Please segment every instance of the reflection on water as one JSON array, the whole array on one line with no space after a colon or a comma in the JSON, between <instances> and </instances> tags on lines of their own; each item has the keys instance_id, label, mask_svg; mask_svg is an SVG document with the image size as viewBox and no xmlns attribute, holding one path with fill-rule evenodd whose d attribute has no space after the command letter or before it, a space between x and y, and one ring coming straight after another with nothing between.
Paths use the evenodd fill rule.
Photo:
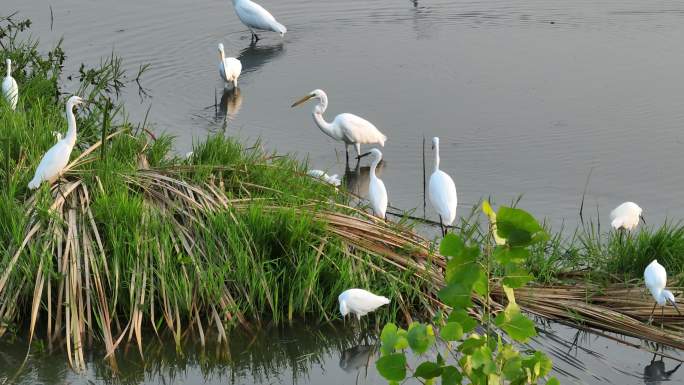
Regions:
<instances>
[{"instance_id":1,"label":"reflection on water","mask_svg":"<svg viewBox=\"0 0 684 385\"><path fill-rule=\"evenodd\" d=\"M363 198L367 197L368 195L370 176L370 167L368 166L361 167L360 162L356 162L356 166L353 170L347 165L344 175L344 183L348 190L352 193ZM381 177L386 162L382 159L376 168L376 176Z\"/></svg>"},{"instance_id":2,"label":"reflection on water","mask_svg":"<svg viewBox=\"0 0 684 385\"><path fill-rule=\"evenodd\" d=\"M259 44L253 43L241 50L237 58L242 63L242 73L248 73L257 71L266 64L273 61L285 52L283 43L279 42L271 45L266 45L261 41Z\"/></svg>"},{"instance_id":3,"label":"reflection on water","mask_svg":"<svg viewBox=\"0 0 684 385\"><path fill-rule=\"evenodd\" d=\"M217 120L221 120L225 121L230 120L234 120L237 116L242 105L243 99L241 91L239 87L235 88L224 88L219 105L218 111Z\"/></svg>"},{"instance_id":4,"label":"reflection on water","mask_svg":"<svg viewBox=\"0 0 684 385\"><path fill-rule=\"evenodd\" d=\"M662 383L662 381L669 381L671 376L681 367L681 363L677 364L672 370L666 371L665 363L663 359L656 360L657 357L655 353L650 363L644 369L644 380L645 384L650 385L657 385Z\"/></svg>"},{"instance_id":5,"label":"reflection on water","mask_svg":"<svg viewBox=\"0 0 684 385\"><path fill-rule=\"evenodd\" d=\"M372 356L374 352L374 346L361 344L344 350L341 354L339 365L345 372L356 372L363 368L367 369L371 361Z\"/></svg>"}]
</instances>

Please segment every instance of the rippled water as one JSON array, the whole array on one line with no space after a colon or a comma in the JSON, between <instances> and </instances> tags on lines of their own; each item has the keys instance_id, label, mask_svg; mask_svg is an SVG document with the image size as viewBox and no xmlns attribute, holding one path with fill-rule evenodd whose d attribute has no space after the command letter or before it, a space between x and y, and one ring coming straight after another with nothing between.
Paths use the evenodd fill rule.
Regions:
<instances>
[{"instance_id":1,"label":"rippled water","mask_svg":"<svg viewBox=\"0 0 684 385\"><path fill-rule=\"evenodd\" d=\"M118 370L114 373L98 352L87 357L88 371L79 375L68 369L66 356L57 352L49 354L34 347L24 371L17 375L17 368L26 356L25 341L0 344L0 384L9 377L21 384L97 384L114 383L137 384L165 384L174 383L197 384L326 384L386 384L379 375L374 366L378 356L375 341L341 325L319 327L301 324L286 328L267 328L256 333L234 332L228 349L208 345L204 350L184 339L182 354L176 353L173 341L169 339L158 340L149 335L144 350L145 361L141 359L135 344L129 345L117 359ZM541 326L540 334L529 346L548 352L554 363L554 374L565 384L658 384L664 382L681 383L684 379L684 369L680 372L677 361L669 358L655 358L650 354L593 334L578 333L573 329L557 325ZM680 352L664 351L669 355L684 360ZM428 358L434 359L435 352L428 354ZM630 343L639 343L629 338Z\"/></svg>"},{"instance_id":2,"label":"rippled water","mask_svg":"<svg viewBox=\"0 0 684 385\"><path fill-rule=\"evenodd\" d=\"M389 136L383 177L389 190L391 204L407 209L422 206L421 137L442 136L442 167L455 178L462 208L492 193L501 203L524 193L523 206L555 223L575 223L586 176L594 168L586 200L593 214L598 204L604 224L611 208L625 200L640 202L650 223L683 216L682 195L684 179L681 169L684 116L681 38L684 32L684 6L681 1L589 0L462 1L354 0L313 0L261 1L289 30L284 39L266 33L256 47L250 47L249 34L238 21L228 0L108 1L66 0L55 3L44 0L3 0L3 6L35 20L34 33L48 45L64 35L68 55L67 73L74 73L81 61L94 63L113 50L124 58L133 73L142 62L153 65L143 80L153 97L141 101L135 90L128 92L130 117L141 121L149 104L156 129L179 137L178 152L188 151L193 141L219 130L251 140L262 137L267 147L309 158L313 167L343 173L343 147L321 134L310 119L311 104L297 110L288 107L298 97L317 87L327 90L330 96L329 119L339 112L354 112L372 121ZM222 41L230 55L238 55L244 67L239 96L223 94L216 67L216 45ZM229 107L215 112L214 99L227 101ZM50 3L55 16L50 30Z\"/></svg>"}]
</instances>

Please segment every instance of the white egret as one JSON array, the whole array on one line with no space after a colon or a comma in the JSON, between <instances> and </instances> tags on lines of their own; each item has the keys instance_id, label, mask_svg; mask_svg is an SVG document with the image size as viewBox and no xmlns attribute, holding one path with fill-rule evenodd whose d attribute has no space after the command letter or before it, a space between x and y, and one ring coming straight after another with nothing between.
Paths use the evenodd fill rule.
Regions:
<instances>
[{"instance_id":1,"label":"white egret","mask_svg":"<svg viewBox=\"0 0 684 385\"><path fill-rule=\"evenodd\" d=\"M294 103L291 107L297 106L313 98L318 99L318 103L313 110L313 117L316 124L325 134L338 141L344 142L346 147L347 160L348 162L348 147L354 144L357 154L357 158L361 157L360 150L360 144L378 144L383 147L387 137L383 134L370 122L358 116L348 113L343 113L336 116L332 123L324 121L323 114L327 110L328 102L327 94L323 90L317 89Z\"/></svg>"},{"instance_id":2,"label":"white egret","mask_svg":"<svg viewBox=\"0 0 684 385\"><path fill-rule=\"evenodd\" d=\"M667 273L664 267L657 262L657 260L654 260L645 268L644 275L645 284L656 302L653 307L649 321L651 320L657 304L658 305L662 306L664 312L664 306L669 303L674 306L677 312L681 314L675 302L675 298L672 292L665 289L667 280Z\"/></svg>"},{"instance_id":3,"label":"white egret","mask_svg":"<svg viewBox=\"0 0 684 385\"><path fill-rule=\"evenodd\" d=\"M77 137L75 116L73 112L74 107L85 102L83 99L77 96L73 96L66 102L66 111L68 126L67 132L64 138L59 140L56 144L47 151L41 160L37 168L34 176L27 186L31 189L36 189L44 180L51 184L60 177L63 170L67 165Z\"/></svg>"},{"instance_id":4,"label":"white egret","mask_svg":"<svg viewBox=\"0 0 684 385\"><path fill-rule=\"evenodd\" d=\"M369 199L375 216L386 219L386 211L388 203L388 197L386 188L383 181L377 177L376 172L377 165L379 164L382 159L382 154L378 149L374 148L369 152L373 157L370 170L369 189Z\"/></svg>"},{"instance_id":5,"label":"white egret","mask_svg":"<svg viewBox=\"0 0 684 385\"><path fill-rule=\"evenodd\" d=\"M453 179L446 173L439 169L440 162L439 149L439 138L435 136L432 140L432 147L434 151L434 170L429 179L429 199L431 204L438 213L443 235L446 235L446 227L452 224L456 217L457 201L457 191Z\"/></svg>"},{"instance_id":6,"label":"white egret","mask_svg":"<svg viewBox=\"0 0 684 385\"><path fill-rule=\"evenodd\" d=\"M341 180L337 174L329 175L322 170L312 169L313 170L308 170L307 174L313 178L320 179L327 183L337 187L341 185Z\"/></svg>"},{"instance_id":7,"label":"white egret","mask_svg":"<svg viewBox=\"0 0 684 385\"><path fill-rule=\"evenodd\" d=\"M379 307L390 303L389 299L383 296L379 296L362 289L354 288L346 290L339 295L338 298L340 312L343 317L350 313L355 314L358 320L360 320L362 316L374 311Z\"/></svg>"},{"instance_id":8,"label":"white egret","mask_svg":"<svg viewBox=\"0 0 684 385\"><path fill-rule=\"evenodd\" d=\"M15 110L18 100L18 95L19 91L17 83L15 79L11 75L11 59L7 58L6 61L6 76L3 80L2 85L2 92L4 97L8 102L12 110Z\"/></svg>"},{"instance_id":9,"label":"white egret","mask_svg":"<svg viewBox=\"0 0 684 385\"><path fill-rule=\"evenodd\" d=\"M226 58L223 44L219 42L218 49L220 62L219 63L219 72L222 79L227 83L232 83L233 87L237 89L238 83L238 79L241 73L242 67L241 61L233 57Z\"/></svg>"},{"instance_id":10,"label":"white egret","mask_svg":"<svg viewBox=\"0 0 684 385\"><path fill-rule=\"evenodd\" d=\"M642 208L633 202L624 202L618 206L610 213L611 225L614 229L619 230L617 229L634 230L638 225L640 220L645 222L642 215Z\"/></svg>"},{"instance_id":11,"label":"white egret","mask_svg":"<svg viewBox=\"0 0 684 385\"><path fill-rule=\"evenodd\" d=\"M253 41L258 41L259 37L254 30L272 31L280 34L282 38L287 31L286 27L278 22L268 11L258 4L250 0L232 0L235 11L241 22L250 29Z\"/></svg>"}]
</instances>

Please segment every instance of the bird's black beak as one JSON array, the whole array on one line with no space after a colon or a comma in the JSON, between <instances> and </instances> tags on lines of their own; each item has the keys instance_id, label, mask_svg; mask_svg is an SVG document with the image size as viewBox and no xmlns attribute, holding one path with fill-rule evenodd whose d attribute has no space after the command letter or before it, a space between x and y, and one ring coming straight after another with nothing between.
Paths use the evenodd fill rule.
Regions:
<instances>
[{"instance_id":1,"label":"bird's black beak","mask_svg":"<svg viewBox=\"0 0 684 385\"><path fill-rule=\"evenodd\" d=\"M646 222L643 215L640 215L640 220L644 223L642 224L646 225Z\"/></svg>"},{"instance_id":2,"label":"bird's black beak","mask_svg":"<svg viewBox=\"0 0 684 385\"><path fill-rule=\"evenodd\" d=\"M669 302L673 305L679 315L681 316L682 314L678 308L678 307L675 302L671 301L667 301Z\"/></svg>"},{"instance_id":3,"label":"bird's black beak","mask_svg":"<svg viewBox=\"0 0 684 385\"><path fill-rule=\"evenodd\" d=\"M363 154L362 154L357 157L357 159L360 159L371 154L371 152L367 152Z\"/></svg>"}]
</instances>

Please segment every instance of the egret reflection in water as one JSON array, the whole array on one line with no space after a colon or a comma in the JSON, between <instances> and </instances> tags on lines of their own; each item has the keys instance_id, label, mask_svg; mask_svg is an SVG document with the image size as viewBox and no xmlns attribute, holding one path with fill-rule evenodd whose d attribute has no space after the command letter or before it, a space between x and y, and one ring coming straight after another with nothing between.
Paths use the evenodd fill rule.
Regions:
<instances>
[{"instance_id":1,"label":"egret reflection in water","mask_svg":"<svg viewBox=\"0 0 684 385\"><path fill-rule=\"evenodd\" d=\"M374 346L361 344L344 350L341 353L339 364L340 368L349 373L357 371L363 368L367 369L371 360L374 350Z\"/></svg>"},{"instance_id":2,"label":"egret reflection in water","mask_svg":"<svg viewBox=\"0 0 684 385\"><path fill-rule=\"evenodd\" d=\"M228 120L232 120L236 118L239 112L242 105L243 97L241 91L239 87L236 88L224 89L222 94L218 110L218 114L217 119L223 119L224 121Z\"/></svg>"},{"instance_id":3,"label":"egret reflection in water","mask_svg":"<svg viewBox=\"0 0 684 385\"><path fill-rule=\"evenodd\" d=\"M645 366L643 375L644 383L648 385L654 385L661 384L662 381L669 381L670 377L678 370L682 363L680 363L672 369L667 372L662 356L660 360L655 360L656 355L655 353L649 365Z\"/></svg>"},{"instance_id":4,"label":"egret reflection in water","mask_svg":"<svg viewBox=\"0 0 684 385\"><path fill-rule=\"evenodd\" d=\"M242 64L242 72L243 74L257 71L267 63L271 62L284 53L284 46L282 42L270 45L257 45L253 43L241 50L237 58Z\"/></svg>"}]
</instances>

